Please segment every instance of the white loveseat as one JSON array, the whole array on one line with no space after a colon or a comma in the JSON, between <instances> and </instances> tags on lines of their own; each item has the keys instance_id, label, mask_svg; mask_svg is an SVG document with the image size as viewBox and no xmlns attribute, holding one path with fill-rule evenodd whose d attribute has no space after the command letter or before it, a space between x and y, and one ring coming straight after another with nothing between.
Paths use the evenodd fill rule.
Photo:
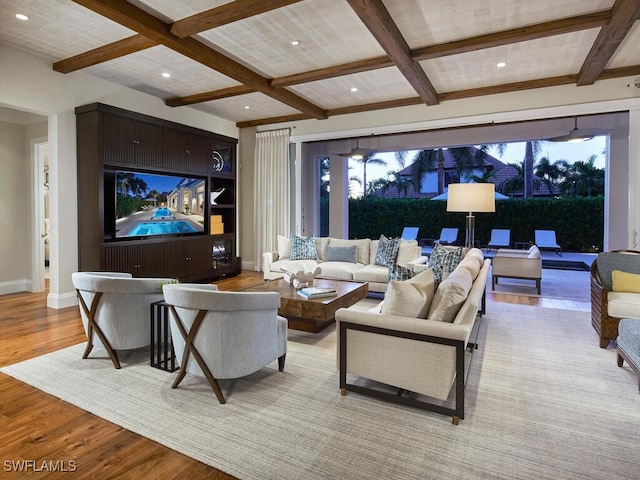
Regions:
<instances>
[{"instance_id":1,"label":"white loveseat","mask_svg":"<svg viewBox=\"0 0 640 480\"><path fill-rule=\"evenodd\" d=\"M296 271L302 270L313 271L316 267L320 267L321 271L318 277L346 281L368 282L369 291L378 292L384 292L387 286L389 271L388 266L377 265L375 261L378 250L379 240L364 239L348 240L329 237L319 237L315 239L315 243L318 259L291 260L291 239L283 236L278 236L278 251L264 252L262 266L265 280L276 279L284 276L285 270ZM424 264L428 258L421 255L421 250L417 241L400 239L395 264L405 268L412 269L419 264ZM337 261L328 261L327 252L328 247L352 247L356 246L357 256L357 262Z\"/></svg>"},{"instance_id":2,"label":"white loveseat","mask_svg":"<svg viewBox=\"0 0 640 480\"><path fill-rule=\"evenodd\" d=\"M336 311L338 330L338 366L340 373L340 386L343 396L349 390L451 416L455 425L464 415L465 366L467 348L471 354L477 346L475 340L480 322L476 321L484 311L485 291L491 260L484 259L479 249L472 249L434 292L426 318L384 313L384 305L364 312L353 307ZM442 403L449 398L453 385L455 385L455 408ZM383 304L387 302L394 286L389 287ZM428 269L418 275L433 274ZM415 394L427 396L417 398Z\"/></svg>"}]
</instances>

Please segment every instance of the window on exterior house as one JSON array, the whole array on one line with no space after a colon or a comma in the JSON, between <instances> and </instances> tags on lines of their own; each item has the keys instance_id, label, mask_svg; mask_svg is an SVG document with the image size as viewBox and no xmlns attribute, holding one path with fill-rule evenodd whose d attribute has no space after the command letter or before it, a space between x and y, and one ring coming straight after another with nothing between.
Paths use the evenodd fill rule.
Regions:
<instances>
[{"instance_id":1,"label":"window on exterior house","mask_svg":"<svg viewBox=\"0 0 640 480\"><path fill-rule=\"evenodd\" d=\"M444 177L444 185L445 187L452 183L461 183L460 180L460 175L456 172L445 172Z\"/></svg>"}]
</instances>

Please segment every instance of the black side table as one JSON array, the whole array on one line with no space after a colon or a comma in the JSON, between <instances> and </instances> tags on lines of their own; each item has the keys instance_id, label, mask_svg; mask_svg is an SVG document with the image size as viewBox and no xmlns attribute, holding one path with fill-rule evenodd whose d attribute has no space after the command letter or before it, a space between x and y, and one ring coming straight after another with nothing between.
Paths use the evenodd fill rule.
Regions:
<instances>
[{"instance_id":1,"label":"black side table","mask_svg":"<svg viewBox=\"0 0 640 480\"><path fill-rule=\"evenodd\" d=\"M179 369L177 365L172 341L169 323L169 305L163 301L160 301L150 304L150 333L151 337L150 350L150 362L151 366L168 372L173 372Z\"/></svg>"}]
</instances>

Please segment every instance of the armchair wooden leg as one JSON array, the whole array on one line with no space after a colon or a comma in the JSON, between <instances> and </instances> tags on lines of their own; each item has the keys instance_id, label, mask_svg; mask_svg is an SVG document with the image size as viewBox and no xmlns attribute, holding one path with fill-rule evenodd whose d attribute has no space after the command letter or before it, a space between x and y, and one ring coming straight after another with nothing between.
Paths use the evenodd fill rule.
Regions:
<instances>
[{"instance_id":1,"label":"armchair wooden leg","mask_svg":"<svg viewBox=\"0 0 640 480\"><path fill-rule=\"evenodd\" d=\"M171 388L176 388L186 374L186 368L190 353L192 354L197 363L220 403L225 405L226 401L217 381L217 380L212 374L206 363L196 348L194 342L199 328L207 312L206 310L200 310L196 316L189 332L187 332L174 306L170 305L170 310L176 322L177 327L185 341L185 348L180 366L180 370Z\"/></svg>"},{"instance_id":2,"label":"armchair wooden leg","mask_svg":"<svg viewBox=\"0 0 640 480\"><path fill-rule=\"evenodd\" d=\"M610 340L609 339L604 337L600 337L600 342L599 344L600 348L607 348L610 342Z\"/></svg>"},{"instance_id":3,"label":"armchair wooden leg","mask_svg":"<svg viewBox=\"0 0 640 480\"><path fill-rule=\"evenodd\" d=\"M285 364L286 354L278 358L278 368L281 373L284 369Z\"/></svg>"},{"instance_id":4,"label":"armchair wooden leg","mask_svg":"<svg viewBox=\"0 0 640 480\"><path fill-rule=\"evenodd\" d=\"M107 338L95 321L95 315L97 307L102 295L102 292L96 292L94 296L90 307L87 306L79 290L76 290L80 305L87 318L87 345L83 354L83 359L86 359L93 348L93 338L94 332L98 336L109 356L114 366L114 368L119 369L121 368L117 354L110 344Z\"/></svg>"},{"instance_id":5,"label":"armchair wooden leg","mask_svg":"<svg viewBox=\"0 0 640 480\"><path fill-rule=\"evenodd\" d=\"M617 365L618 367L622 367L624 362L624 358L621 355L619 351L617 353Z\"/></svg>"}]
</instances>

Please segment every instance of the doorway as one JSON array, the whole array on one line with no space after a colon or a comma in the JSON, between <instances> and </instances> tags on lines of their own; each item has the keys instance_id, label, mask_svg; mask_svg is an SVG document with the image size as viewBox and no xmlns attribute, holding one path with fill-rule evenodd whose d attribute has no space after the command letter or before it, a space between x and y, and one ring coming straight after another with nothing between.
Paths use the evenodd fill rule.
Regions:
<instances>
[{"instance_id":1,"label":"doorway","mask_svg":"<svg viewBox=\"0 0 640 480\"><path fill-rule=\"evenodd\" d=\"M46 280L49 276L50 262L50 238L49 205L49 166L48 141L46 137L31 139L31 150L33 170L33 218L32 265L32 292L39 292L45 289Z\"/></svg>"}]
</instances>

